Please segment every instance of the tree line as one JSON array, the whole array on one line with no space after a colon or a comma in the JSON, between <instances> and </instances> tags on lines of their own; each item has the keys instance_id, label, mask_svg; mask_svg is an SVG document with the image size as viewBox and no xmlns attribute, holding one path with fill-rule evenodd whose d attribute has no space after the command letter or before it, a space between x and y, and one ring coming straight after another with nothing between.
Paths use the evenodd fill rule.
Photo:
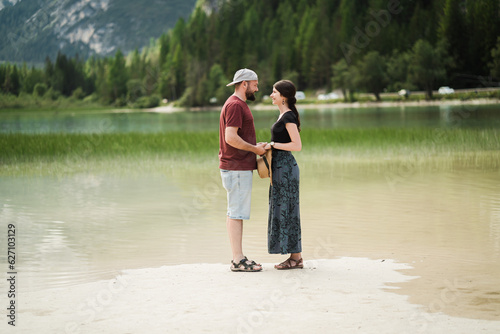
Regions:
<instances>
[{"instance_id":1,"label":"tree line","mask_svg":"<svg viewBox=\"0 0 500 334\"><path fill-rule=\"evenodd\" d=\"M431 99L433 90L444 84L458 88L498 85L500 74L500 2L496 0L334 0L271 0L261 1L227 0L220 7L209 10L200 1L188 20L179 19L174 28L165 33L140 51L136 50L126 55L119 51L112 57L70 58L60 53L54 61L47 58L43 68L29 68L25 65L0 64L0 89L3 94L31 94L53 98L68 96L98 100L106 104L148 106L157 105L162 98L187 106L207 105L216 101L223 102L230 92L225 86L236 70L245 67L253 69L258 73L261 91L270 92L273 83L283 78L294 81L300 90L327 89L343 89L347 98L357 91L372 92L378 100L382 91L413 90L424 90Z\"/></svg>"}]
</instances>

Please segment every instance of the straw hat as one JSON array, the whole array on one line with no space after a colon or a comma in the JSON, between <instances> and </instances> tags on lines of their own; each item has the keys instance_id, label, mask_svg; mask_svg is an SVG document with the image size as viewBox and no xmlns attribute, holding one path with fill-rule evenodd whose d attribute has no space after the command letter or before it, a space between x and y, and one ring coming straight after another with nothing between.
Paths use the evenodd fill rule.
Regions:
<instances>
[{"instance_id":1,"label":"straw hat","mask_svg":"<svg viewBox=\"0 0 500 334\"><path fill-rule=\"evenodd\" d=\"M261 178L272 178L271 161L272 163L272 150L270 149L263 155L257 157L257 170L260 177Z\"/></svg>"}]
</instances>

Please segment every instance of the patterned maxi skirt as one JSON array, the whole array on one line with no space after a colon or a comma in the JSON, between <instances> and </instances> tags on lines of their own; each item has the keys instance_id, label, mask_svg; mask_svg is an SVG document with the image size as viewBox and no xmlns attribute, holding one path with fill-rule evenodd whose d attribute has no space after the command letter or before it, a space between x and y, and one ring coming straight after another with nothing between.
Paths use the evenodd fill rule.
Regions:
<instances>
[{"instance_id":1,"label":"patterned maxi skirt","mask_svg":"<svg viewBox=\"0 0 500 334\"><path fill-rule=\"evenodd\" d=\"M299 168L295 159L291 152L273 150L272 165L272 184L269 191L269 207L268 230L268 252L271 254L279 254L298 253L302 251L299 200Z\"/></svg>"}]
</instances>

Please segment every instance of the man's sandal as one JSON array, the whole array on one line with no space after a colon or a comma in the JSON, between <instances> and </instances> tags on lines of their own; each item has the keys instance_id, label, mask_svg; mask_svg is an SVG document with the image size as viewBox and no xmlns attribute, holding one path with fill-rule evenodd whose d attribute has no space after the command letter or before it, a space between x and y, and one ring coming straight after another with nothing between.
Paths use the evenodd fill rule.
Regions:
<instances>
[{"instance_id":1,"label":"man's sandal","mask_svg":"<svg viewBox=\"0 0 500 334\"><path fill-rule=\"evenodd\" d=\"M236 263L233 261L231 261L231 268L230 266L231 271L253 272L257 272L262 270L262 268L261 264L257 264L255 261L251 261L244 257L240 262ZM258 266L261 268L256 268L254 267Z\"/></svg>"},{"instance_id":2,"label":"man's sandal","mask_svg":"<svg viewBox=\"0 0 500 334\"><path fill-rule=\"evenodd\" d=\"M277 265L275 265L275 268L278 270L299 269L302 269L303 267L303 259L301 258L298 260L296 260L290 257L291 258L289 258L283 262Z\"/></svg>"}]
</instances>

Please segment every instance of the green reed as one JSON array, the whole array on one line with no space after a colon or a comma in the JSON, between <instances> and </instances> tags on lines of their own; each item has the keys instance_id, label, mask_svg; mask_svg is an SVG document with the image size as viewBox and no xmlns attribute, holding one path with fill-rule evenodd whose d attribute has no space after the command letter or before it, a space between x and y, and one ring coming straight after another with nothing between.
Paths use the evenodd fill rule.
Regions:
<instances>
[{"instance_id":1,"label":"green reed","mask_svg":"<svg viewBox=\"0 0 500 334\"><path fill-rule=\"evenodd\" d=\"M172 154L181 154L191 156L218 153L218 132L210 132L177 132L148 134L140 133L86 134L0 134L0 162L5 163L43 159L54 159L83 156L89 157L118 156L127 156L151 154L167 155ZM341 151L350 150L365 155L377 155L410 150L417 151L425 149L431 154L454 152L500 150L500 129L463 129L459 128L447 129L417 128L402 129L398 128L374 128L372 129L335 129L331 130L307 129L300 132L304 151L310 150L314 151L335 150ZM268 137L268 130L257 131L257 141L264 140Z\"/></svg>"},{"instance_id":2,"label":"green reed","mask_svg":"<svg viewBox=\"0 0 500 334\"><path fill-rule=\"evenodd\" d=\"M142 133L94 134L0 134L0 173L14 170L22 165L24 169L56 168L61 164L87 167L105 162L109 164L140 164L150 160L155 164L173 161L189 164L208 161L212 164L217 164L218 146L218 132L177 132L146 134ZM302 152L296 153L297 157L312 157L330 160L357 161L393 159L413 157L423 159L450 156L469 159L476 159L478 154L488 153L488 157L500 160L500 130L494 129L455 128L445 129L419 128L370 128L368 129L304 129L301 133L303 147ZM269 130L258 130L257 141L266 141L269 136Z\"/></svg>"},{"instance_id":3,"label":"green reed","mask_svg":"<svg viewBox=\"0 0 500 334\"><path fill-rule=\"evenodd\" d=\"M496 150L500 149L500 130L494 129L475 129L453 128L448 129L436 128L375 128L371 129L306 130L301 135L304 148L310 147L315 150L328 148L338 150L354 150L361 154L372 155L394 153L404 151L420 151L424 149L430 154L473 151Z\"/></svg>"},{"instance_id":4,"label":"green reed","mask_svg":"<svg viewBox=\"0 0 500 334\"><path fill-rule=\"evenodd\" d=\"M184 153L191 154L213 150L218 144L218 138L212 133L167 133L155 134L128 133L124 134L39 134L35 135L27 134L0 134L0 144L1 149L0 158L2 163L29 161L40 159L45 160L51 160L63 158L120 156L129 156L151 154L167 154Z\"/></svg>"}]
</instances>

